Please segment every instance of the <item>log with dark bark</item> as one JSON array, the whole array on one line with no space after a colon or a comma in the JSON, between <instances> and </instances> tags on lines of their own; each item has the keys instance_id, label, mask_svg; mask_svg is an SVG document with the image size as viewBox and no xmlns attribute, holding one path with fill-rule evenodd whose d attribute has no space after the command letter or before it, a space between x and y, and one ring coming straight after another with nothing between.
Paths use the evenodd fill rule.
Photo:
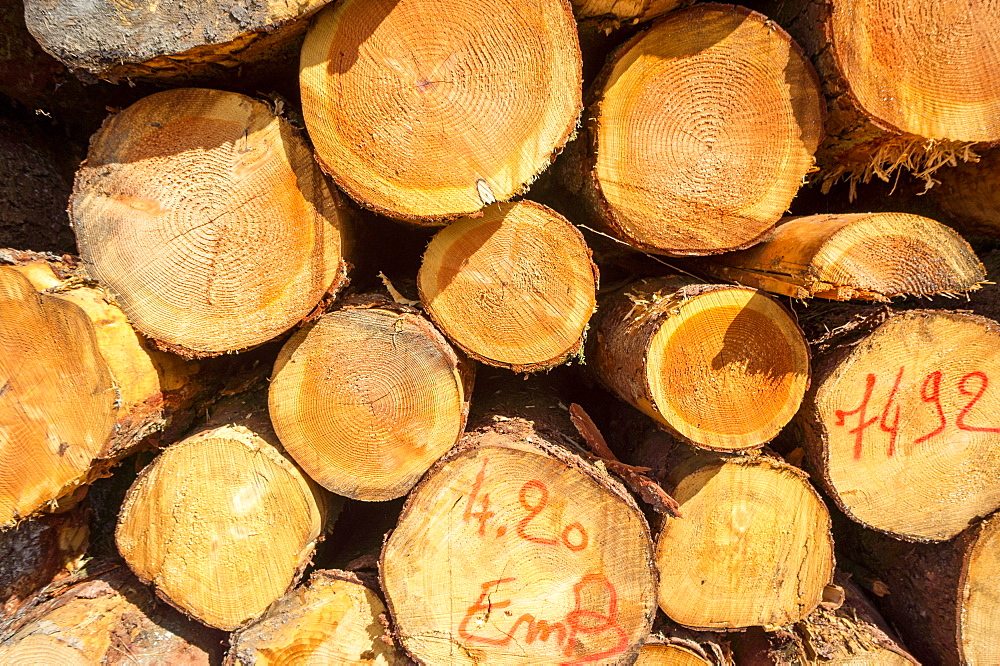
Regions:
<instances>
[{"instance_id":1,"label":"log with dark bark","mask_svg":"<svg viewBox=\"0 0 1000 666\"><path fill-rule=\"evenodd\" d=\"M224 653L225 634L193 622L160 601L121 564L93 560L79 574L45 590L12 615L0 616L0 663L15 665L24 664L54 664L77 666L92 664L131 664L140 663L205 665L219 663Z\"/></svg>"},{"instance_id":2,"label":"log with dark bark","mask_svg":"<svg viewBox=\"0 0 1000 666\"><path fill-rule=\"evenodd\" d=\"M518 194L546 168L573 133L582 107L581 59L576 29L568 0L542 0L530 3L502 0L490 4L454 2L443 5L430 0L346 0L320 12L303 45L300 68L303 115L320 162L341 188L361 203L391 217L425 224L475 213L489 203L506 201Z\"/></svg>"},{"instance_id":3,"label":"log with dark bark","mask_svg":"<svg viewBox=\"0 0 1000 666\"><path fill-rule=\"evenodd\" d=\"M836 300L856 299L886 301L899 296L953 295L976 289L985 278L983 266L967 242L953 230L929 218L905 213L870 213L861 214L819 215L787 218L761 243L750 249L722 255L700 264L701 270L713 277L796 298L818 297Z\"/></svg>"},{"instance_id":4,"label":"log with dark bark","mask_svg":"<svg viewBox=\"0 0 1000 666\"><path fill-rule=\"evenodd\" d=\"M258 617L296 582L308 565L332 507L330 496L299 470L280 448L267 417L264 393L259 390L218 403L211 421L194 434L170 446L142 471L127 494L118 522L115 538L119 551L139 578L155 586L159 594L174 606L207 625L231 631Z\"/></svg>"},{"instance_id":5,"label":"log with dark bark","mask_svg":"<svg viewBox=\"0 0 1000 666\"><path fill-rule=\"evenodd\" d=\"M1000 440L996 390L990 385L1000 374L1000 326L993 320L971 314L941 310L885 311L846 325L816 347L813 382L796 422L794 437L805 447L807 464L828 495L853 520L902 539L938 541L953 538L974 519L1000 508L1000 487L995 481L1000 462L995 453Z\"/></svg>"},{"instance_id":6,"label":"log with dark bark","mask_svg":"<svg viewBox=\"0 0 1000 666\"><path fill-rule=\"evenodd\" d=\"M260 619L233 634L231 638L231 647L225 663L230 666L265 666L298 663L354 664L373 663L388 666L402 666L412 663L394 645L385 630L388 625L386 609L378 595L353 573L334 570L316 570L308 583L294 589L273 604Z\"/></svg>"},{"instance_id":7,"label":"log with dark bark","mask_svg":"<svg viewBox=\"0 0 1000 666\"><path fill-rule=\"evenodd\" d=\"M932 544L907 543L852 525L839 541L846 547L850 556L874 575L888 592L877 600L881 610L899 631L913 655L925 664L993 664L1000 661L1000 601L1000 580L996 575L1000 562L1000 517L995 515L977 522L950 541Z\"/></svg>"},{"instance_id":8,"label":"log with dark bark","mask_svg":"<svg viewBox=\"0 0 1000 666\"><path fill-rule=\"evenodd\" d=\"M399 641L412 656L423 663L513 663L570 662L631 663L648 635L655 611L656 572L652 564L652 543L645 519L620 482L570 451L575 435L563 409L520 394L504 393L496 399L522 405L520 412L501 407L478 420L456 448L433 468L410 496L397 526L383 548L380 567L383 587Z\"/></svg>"},{"instance_id":9,"label":"log with dark bark","mask_svg":"<svg viewBox=\"0 0 1000 666\"><path fill-rule=\"evenodd\" d=\"M966 162L954 167L938 170L933 177L940 182L929 191L929 195L947 216L947 220L964 233L1000 239L1000 148L984 152L978 162Z\"/></svg>"},{"instance_id":10,"label":"log with dark bark","mask_svg":"<svg viewBox=\"0 0 1000 666\"><path fill-rule=\"evenodd\" d=\"M269 391L269 416L284 447L312 478L329 490L354 499L379 502L407 494L429 467L458 441L466 424L474 371L471 363L457 355L440 332L416 310L383 299L354 297L341 309L328 313L298 332L285 344L276 361Z\"/></svg>"},{"instance_id":11,"label":"log with dark bark","mask_svg":"<svg viewBox=\"0 0 1000 666\"><path fill-rule=\"evenodd\" d=\"M487 207L481 217L460 219L439 232L428 246L417 278L422 303L432 318L455 344L477 361L518 371L537 371L557 366L581 351L585 330L596 305L597 269L591 260L591 253L580 231L555 211L529 201Z\"/></svg>"},{"instance_id":12,"label":"log with dark bark","mask_svg":"<svg viewBox=\"0 0 1000 666\"><path fill-rule=\"evenodd\" d=\"M718 450L735 450L755 448L772 439L796 412L809 381L809 360L807 346L795 321L780 304L748 287L700 284L689 278L652 278L609 294L601 302L586 355L591 369L617 395L695 445Z\"/></svg>"},{"instance_id":13,"label":"log with dark bark","mask_svg":"<svg viewBox=\"0 0 1000 666\"><path fill-rule=\"evenodd\" d=\"M239 94L195 88L165 91L145 98L109 119L93 138L86 163L78 171L70 211L86 273L113 293L135 327L165 348L191 356L210 356L257 346L285 332L311 312L323 297L337 293L345 278L343 229L346 213L311 156L305 141L266 105Z\"/></svg>"},{"instance_id":14,"label":"log with dark bark","mask_svg":"<svg viewBox=\"0 0 1000 666\"><path fill-rule=\"evenodd\" d=\"M703 256L746 247L758 241L784 214L813 162L812 155L823 135L823 114L819 85L811 65L785 32L762 15L738 6L707 3L669 14L635 36L615 53L595 83L584 119L586 130L560 161L560 180L575 198L582 198L591 218L620 239L646 252Z\"/></svg>"},{"instance_id":15,"label":"log with dark bark","mask_svg":"<svg viewBox=\"0 0 1000 666\"><path fill-rule=\"evenodd\" d=\"M766 10L800 42L813 59L823 81L829 111L827 138L816 153L825 189L841 178L864 183L876 176L886 181L898 169L906 169L930 183L937 168L974 156L970 148L976 142L1000 142L1000 84L989 73L1000 67L1000 54L992 46L1000 29L1000 16L991 0L975 0L959 3L922 0L772 0Z\"/></svg>"},{"instance_id":16,"label":"log with dark bark","mask_svg":"<svg viewBox=\"0 0 1000 666\"><path fill-rule=\"evenodd\" d=\"M7 525L47 507L97 477L155 432L170 437L190 423L190 406L205 387L199 365L153 349L129 325L125 317L103 291L70 278L71 264L37 254L5 250L0 255L0 280L0 308L4 324L0 331L0 432L0 525Z\"/></svg>"},{"instance_id":17,"label":"log with dark bark","mask_svg":"<svg viewBox=\"0 0 1000 666\"><path fill-rule=\"evenodd\" d=\"M25 0L24 10L27 27L44 49L71 69L114 81L120 78L157 78L190 76L211 67L233 68L260 59L278 57L285 48L297 46L296 37L301 38L308 22L304 20L329 0L301 0L297 2L234 2L230 0L216 0L189 5L182 3L162 3L152 0L124 3L113 0Z\"/></svg>"}]
</instances>

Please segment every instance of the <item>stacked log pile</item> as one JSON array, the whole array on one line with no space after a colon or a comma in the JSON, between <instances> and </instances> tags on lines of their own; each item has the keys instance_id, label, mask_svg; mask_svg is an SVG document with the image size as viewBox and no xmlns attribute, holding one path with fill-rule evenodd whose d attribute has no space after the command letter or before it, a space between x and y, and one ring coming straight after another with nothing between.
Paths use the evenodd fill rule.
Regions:
<instances>
[{"instance_id":1,"label":"stacked log pile","mask_svg":"<svg viewBox=\"0 0 1000 666\"><path fill-rule=\"evenodd\" d=\"M352 0L276 3L12 0L0 15L8 33L0 64L0 398L0 663L709 664L997 664L1000 656L1000 286L1000 89L994 79L1000 17L992 0L761 0L748 6L669 0Z\"/></svg>"}]
</instances>

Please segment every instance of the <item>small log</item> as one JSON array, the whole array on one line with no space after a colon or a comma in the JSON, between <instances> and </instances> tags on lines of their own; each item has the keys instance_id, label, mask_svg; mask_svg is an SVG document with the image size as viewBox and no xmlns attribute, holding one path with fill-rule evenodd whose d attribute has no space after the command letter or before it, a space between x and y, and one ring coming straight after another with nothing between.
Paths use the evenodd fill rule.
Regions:
<instances>
[{"instance_id":1,"label":"small log","mask_svg":"<svg viewBox=\"0 0 1000 666\"><path fill-rule=\"evenodd\" d=\"M473 371L471 364L461 359L428 320L411 309L378 299L355 299L342 309L329 313L297 332L285 345L276 360L269 391L269 413L276 432L286 450L314 480L327 489L350 498L368 501L388 500L405 495L435 461L457 442L466 424Z\"/></svg>"},{"instance_id":2,"label":"small log","mask_svg":"<svg viewBox=\"0 0 1000 666\"><path fill-rule=\"evenodd\" d=\"M824 192L839 179L866 183L876 176L887 182L895 171L905 168L931 185L937 168L976 156L969 148L975 142L1000 142L1000 86L988 73L1000 69L1000 54L992 46L1000 27L1000 18L991 2L976 0L959 4L934 0L817 0L809 2L773 0L768 4L768 12L800 42L813 60L822 79L829 112L827 138L817 152Z\"/></svg>"},{"instance_id":3,"label":"small log","mask_svg":"<svg viewBox=\"0 0 1000 666\"><path fill-rule=\"evenodd\" d=\"M258 617L296 582L309 562L329 513L329 496L320 489L285 456L270 426L265 409L258 406L264 395L250 394L220 405L212 421L203 429L166 449L142 471L129 490L119 518L115 536L119 551L137 576L155 586L159 594L180 610L207 625L231 631Z\"/></svg>"},{"instance_id":4,"label":"small log","mask_svg":"<svg viewBox=\"0 0 1000 666\"><path fill-rule=\"evenodd\" d=\"M9 325L0 328L0 394L7 398L0 402L0 472L0 526L8 525L47 507L103 474L105 470L157 432L170 437L190 423L190 405L206 387L199 365L153 349L129 325L123 312L101 290L69 277L72 265L34 253L0 250L0 266L0 318Z\"/></svg>"},{"instance_id":5,"label":"small log","mask_svg":"<svg viewBox=\"0 0 1000 666\"><path fill-rule=\"evenodd\" d=\"M429 0L345 0L321 12L307 35L302 51L300 70L303 115L321 165L353 199L387 216L419 223L431 223L475 213L489 203L506 201L518 194L546 168L573 133L582 107L581 58L575 23L568 0L543 0L527 3L511 0L453 5L446 12Z\"/></svg>"},{"instance_id":6,"label":"small log","mask_svg":"<svg viewBox=\"0 0 1000 666\"><path fill-rule=\"evenodd\" d=\"M873 666L911 666L920 664L901 645L899 640L861 590L845 575L838 571L835 576L836 585L829 587L840 597L830 602L826 600L813 613L793 626L770 631L754 627L742 634L734 634L731 639L735 656L741 666L791 666L799 664L818 663L837 665L862 664Z\"/></svg>"},{"instance_id":7,"label":"small log","mask_svg":"<svg viewBox=\"0 0 1000 666\"><path fill-rule=\"evenodd\" d=\"M635 666L735 666L729 644L729 640L721 635L708 632L697 632L680 626L660 615L657 619L653 633L648 637L640 651Z\"/></svg>"},{"instance_id":8,"label":"small log","mask_svg":"<svg viewBox=\"0 0 1000 666\"><path fill-rule=\"evenodd\" d=\"M297 663L319 663L336 664L373 663L402 666L411 662L394 647L389 636L378 631L387 623L385 606L377 594L369 588L354 574L335 570L318 570L313 573L308 583L296 588L274 603L260 619L233 634L230 640L231 646L225 662L227 666L264 666Z\"/></svg>"},{"instance_id":9,"label":"small log","mask_svg":"<svg viewBox=\"0 0 1000 666\"><path fill-rule=\"evenodd\" d=\"M463 218L440 231L429 244L417 278L421 300L428 313L450 339L472 358L487 364L522 372L548 369L564 362L581 350L585 328L595 307L598 273L581 232L555 211L529 201L488 207L480 218Z\"/></svg>"},{"instance_id":10,"label":"small log","mask_svg":"<svg viewBox=\"0 0 1000 666\"><path fill-rule=\"evenodd\" d=\"M787 311L775 301L748 287L698 284L692 279L674 277L643 280L602 299L586 356L595 375L618 396L695 445L720 451L756 448L774 437L796 412L809 381L809 352L800 330Z\"/></svg>"},{"instance_id":11,"label":"small log","mask_svg":"<svg viewBox=\"0 0 1000 666\"><path fill-rule=\"evenodd\" d=\"M223 655L224 634L191 621L161 602L122 565L91 561L86 569L73 578L47 589L11 616L0 618L0 663L13 665L28 664L56 664L69 666L140 663L205 665L219 663Z\"/></svg>"},{"instance_id":12,"label":"small log","mask_svg":"<svg viewBox=\"0 0 1000 666\"><path fill-rule=\"evenodd\" d=\"M824 587L832 581L834 560L829 513L805 473L771 455L734 456L700 450L678 443L659 467L659 451L649 461L665 489L678 501L682 518L666 519L657 538L656 560L660 573L659 604L668 617L684 626L708 630L730 630L754 626L787 624L803 619L821 603ZM650 438L643 445L661 449L661 442Z\"/></svg>"},{"instance_id":13,"label":"small log","mask_svg":"<svg viewBox=\"0 0 1000 666\"><path fill-rule=\"evenodd\" d=\"M1000 148L984 152L977 163L965 162L953 168L942 169L933 174L939 185L930 189L928 194L947 215L947 220L964 233L1000 239Z\"/></svg>"},{"instance_id":14,"label":"small log","mask_svg":"<svg viewBox=\"0 0 1000 666\"><path fill-rule=\"evenodd\" d=\"M624 3L620 0L572 0L574 14L579 22L594 21L610 28L650 20L676 8L682 4L682 0L628 0Z\"/></svg>"},{"instance_id":15,"label":"small log","mask_svg":"<svg viewBox=\"0 0 1000 666\"><path fill-rule=\"evenodd\" d=\"M280 335L306 316L324 296L335 293L344 281L343 238L344 211L311 157L306 143L265 105L239 94L202 89L175 89L146 97L108 120L93 137L88 158L77 175L70 211L86 272L111 292L136 328L165 348L189 356L209 356L256 346Z\"/></svg>"},{"instance_id":16,"label":"small log","mask_svg":"<svg viewBox=\"0 0 1000 666\"><path fill-rule=\"evenodd\" d=\"M906 543L854 525L841 541L849 548L850 556L873 573L889 592L878 599L882 612L898 629L915 657L926 664L991 664L1000 662L1000 633L996 629L1000 624L1000 582L996 575L1000 562L1000 518L995 514L985 520L976 522L951 541L930 544Z\"/></svg>"},{"instance_id":17,"label":"small log","mask_svg":"<svg viewBox=\"0 0 1000 666\"><path fill-rule=\"evenodd\" d=\"M795 424L795 437L805 449L807 465L829 496L852 520L900 539L937 541L953 538L973 520L1000 507L1000 487L995 482L1000 463L994 452L1000 443L999 394L989 385L1000 376L1000 323L976 315L942 310L915 310L904 312L883 312L845 326L816 348L814 360L814 379Z\"/></svg>"},{"instance_id":18,"label":"small log","mask_svg":"<svg viewBox=\"0 0 1000 666\"><path fill-rule=\"evenodd\" d=\"M40 516L34 519L21 522L13 529L0 533L0 617L12 615L23 603L32 598L45 586L79 568L85 552L89 545L91 511L86 505L79 505L70 510L59 513Z\"/></svg>"},{"instance_id":19,"label":"small log","mask_svg":"<svg viewBox=\"0 0 1000 666\"><path fill-rule=\"evenodd\" d=\"M858 299L880 301L906 295L929 296L940 294L951 295L976 289L985 278L984 268L967 242L953 230L929 218L903 213L870 213L861 214L819 215L787 218L761 243L749 249L719 256L699 265L704 272L712 277L800 299L816 297L838 300Z\"/></svg>"},{"instance_id":20,"label":"small log","mask_svg":"<svg viewBox=\"0 0 1000 666\"><path fill-rule=\"evenodd\" d=\"M121 78L153 79L167 77L189 76L210 67L232 68L261 58L272 57L287 44L304 33L307 21L303 21L329 0L303 0L293 3L280 2L234 4L220 1L206 2L191 5L143 0L124 4L113 0L25 0L24 11L27 27L44 49L72 70L115 81Z\"/></svg>"},{"instance_id":21,"label":"small log","mask_svg":"<svg viewBox=\"0 0 1000 666\"><path fill-rule=\"evenodd\" d=\"M575 440L564 410L516 395L530 421L508 408L482 417L457 447L438 462L414 490L383 550L380 565L382 583L400 643L421 663L632 663L649 632L655 611L656 573L652 565L652 544L645 518L620 483L565 448Z\"/></svg>"},{"instance_id":22,"label":"small log","mask_svg":"<svg viewBox=\"0 0 1000 666\"><path fill-rule=\"evenodd\" d=\"M561 161L561 181L575 198L582 198L593 220L623 241L652 254L707 255L747 247L759 241L785 213L813 162L812 156L823 135L823 113L819 85L811 65L791 38L763 15L738 6L705 3L668 14L638 34L617 51L595 83L585 117L586 133Z\"/></svg>"}]
</instances>

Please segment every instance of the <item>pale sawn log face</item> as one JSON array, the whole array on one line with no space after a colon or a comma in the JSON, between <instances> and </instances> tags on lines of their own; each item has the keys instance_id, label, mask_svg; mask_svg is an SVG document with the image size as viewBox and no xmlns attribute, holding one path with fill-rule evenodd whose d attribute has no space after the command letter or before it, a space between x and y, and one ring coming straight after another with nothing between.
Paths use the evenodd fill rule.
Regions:
<instances>
[{"instance_id":1,"label":"pale sawn log face","mask_svg":"<svg viewBox=\"0 0 1000 666\"><path fill-rule=\"evenodd\" d=\"M601 302L594 345L588 355L599 378L617 395L696 446L721 450L754 449L773 438L797 411L810 377L808 349L801 332L787 311L775 301L747 287L697 284L689 278L658 278L635 283Z\"/></svg>"},{"instance_id":2,"label":"pale sawn log face","mask_svg":"<svg viewBox=\"0 0 1000 666\"><path fill-rule=\"evenodd\" d=\"M389 500L406 494L430 466L459 440L466 423L469 396L459 359L444 337L420 314L376 308L347 308L327 314L289 339L276 361L269 392L269 409L273 426L286 450L316 482L341 495L365 501Z\"/></svg>"},{"instance_id":3,"label":"pale sawn log face","mask_svg":"<svg viewBox=\"0 0 1000 666\"><path fill-rule=\"evenodd\" d=\"M126 561L139 578L150 583L176 607L207 625L231 631L262 614L270 604L283 594L307 565L326 520L326 504L311 481L260 434L240 425L227 425L205 430L171 446L144 469L128 492L116 530L116 545Z\"/></svg>"},{"instance_id":4,"label":"pale sawn log face","mask_svg":"<svg viewBox=\"0 0 1000 666\"><path fill-rule=\"evenodd\" d=\"M888 212L884 213L818 215L786 218L759 244L746 250L722 255L705 262L704 269L714 277L797 298L821 297L836 300L857 299L883 301L900 296L928 296L966 292L977 288L986 277L984 268L967 242L953 230L929 218L913 214Z\"/></svg>"},{"instance_id":5,"label":"pale sawn log face","mask_svg":"<svg viewBox=\"0 0 1000 666\"><path fill-rule=\"evenodd\" d=\"M87 160L78 172L70 211L85 268L91 276L112 292L136 329L172 349L192 355L211 355L248 348L270 340L301 320L329 290L336 290L343 278L342 215L337 199L314 162L305 142L265 105L239 94L201 89L176 89L149 96L109 119L92 140Z\"/></svg>"},{"instance_id":6,"label":"pale sawn log face","mask_svg":"<svg viewBox=\"0 0 1000 666\"><path fill-rule=\"evenodd\" d=\"M225 635L186 618L161 602L120 563L110 566L92 559L87 569L105 569L67 587L58 587L32 600L33 606L8 619L0 633L0 664L48 664L64 666L81 666L124 663L205 665L218 662L222 655L221 640Z\"/></svg>"},{"instance_id":7,"label":"pale sawn log face","mask_svg":"<svg viewBox=\"0 0 1000 666\"><path fill-rule=\"evenodd\" d=\"M894 315L850 346L817 361L817 377L799 418L810 461L829 494L853 520L901 539L940 541L950 539L968 526L970 520L1000 508L1000 486L995 482L1000 461L1000 407L994 385L1000 375L1000 324L971 314L920 310Z\"/></svg>"},{"instance_id":8,"label":"pale sawn log face","mask_svg":"<svg viewBox=\"0 0 1000 666\"><path fill-rule=\"evenodd\" d=\"M831 0L826 28L839 69L859 106L879 126L924 138L977 142L994 142L1000 139L1000 81L992 74L1000 69L1000 52L994 47L1000 32L1000 5L994 0L972 0L968 2L942 2L935 0Z\"/></svg>"},{"instance_id":9,"label":"pale sawn log face","mask_svg":"<svg viewBox=\"0 0 1000 666\"><path fill-rule=\"evenodd\" d=\"M649 630L655 608L656 575L652 565L652 543L641 513L578 466L568 464L518 436L485 432L478 447L467 449L435 468L415 490L382 553L381 576L398 637L408 652L423 663L468 663L529 664L561 662L631 663ZM537 442L539 438L528 426L523 434ZM517 419L501 423L518 432Z\"/></svg>"},{"instance_id":10,"label":"pale sawn log face","mask_svg":"<svg viewBox=\"0 0 1000 666\"><path fill-rule=\"evenodd\" d=\"M803 471L769 457L724 458L710 459L711 454L701 453L707 462L696 461L679 480L671 493L678 502L683 518L667 520L658 536L656 555L660 574L659 605L672 620L689 627L716 630L791 623L806 617L821 601L824 587L832 581L834 561L829 512Z\"/></svg>"},{"instance_id":11,"label":"pale sawn log face","mask_svg":"<svg viewBox=\"0 0 1000 666\"><path fill-rule=\"evenodd\" d=\"M277 666L287 664L379 664L385 666L401 666L412 663L391 644L383 640L385 628L381 616L387 609L376 594L350 573L331 570L320 570L313 573L308 584L290 591L278 601L257 621L232 635L231 647L225 663L231 666Z\"/></svg>"},{"instance_id":12,"label":"pale sawn log face","mask_svg":"<svg viewBox=\"0 0 1000 666\"><path fill-rule=\"evenodd\" d=\"M116 0L28 0L25 4L25 19L28 28L44 49L71 69L84 69L96 74L155 74L158 69L186 71L184 67L177 68L178 62L196 66L202 61L232 65L239 64L238 53L261 36L284 23L303 17L323 6L329 0L318 0L234 2L230 0L201 0L193 4L147 0L123 2ZM135 67L155 59L148 67Z\"/></svg>"},{"instance_id":13,"label":"pale sawn log face","mask_svg":"<svg viewBox=\"0 0 1000 666\"><path fill-rule=\"evenodd\" d=\"M551 209L529 201L487 207L481 217L460 219L439 232L429 244L418 275L421 300L430 315L450 339L470 356L487 364L522 371L542 370L562 363L581 349L585 329L596 304L597 272L583 236L571 223Z\"/></svg>"},{"instance_id":14,"label":"pale sawn log face","mask_svg":"<svg viewBox=\"0 0 1000 666\"><path fill-rule=\"evenodd\" d=\"M582 64L575 24L568 0L545 0L529 3L501 0L487 4L465 0L346 0L320 12L303 45L300 68L303 115L321 165L352 198L390 217L424 223L470 214L495 201L505 201L524 190L561 149L575 129L582 106Z\"/></svg>"},{"instance_id":15,"label":"pale sawn log face","mask_svg":"<svg viewBox=\"0 0 1000 666\"><path fill-rule=\"evenodd\" d=\"M45 504L62 496L76 485L86 481L92 464L111 436L116 417L114 385L107 364L99 351L91 321L78 306L52 296L37 293L29 281L12 267L0 267L0 437L0 526L6 526L41 509Z\"/></svg>"},{"instance_id":16,"label":"pale sawn log face","mask_svg":"<svg viewBox=\"0 0 1000 666\"><path fill-rule=\"evenodd\" d=\"M959 648L967 664L988 664L1000 662L1000 632L996 631L1000 623L1000 584L996 575L1000 568L1000 518L994 516L984 522L964 561L961 579L959 618Z\"/></svg>"},{"instance_id":17,"label":"pale sawn log face","mask_svg":"<svg viewBox=\"0 0 1000 666\"><path fill-rule=\"evenodd\" d=\"M786 32L759 14L733 5L701 4L666 16L628 42L607 65L598 80L594 104L588 109L591 152L587 186L608 227L623 240L649 252L675 254L712 254L748 246L768 231L787 209L813 162L813 154L823 136L824 113L819 84L812 66Z\"/></svg>"}]
</instances>

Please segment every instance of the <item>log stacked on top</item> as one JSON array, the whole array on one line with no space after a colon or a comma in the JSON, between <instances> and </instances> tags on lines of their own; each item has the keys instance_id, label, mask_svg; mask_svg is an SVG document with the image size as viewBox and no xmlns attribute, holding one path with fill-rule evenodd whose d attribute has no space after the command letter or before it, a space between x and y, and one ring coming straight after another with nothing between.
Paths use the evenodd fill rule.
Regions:
<instances>
[{"instance_id":1,"label":"log stacked on top","mask_svg":"<svg viewBox=\"0 0 1000 666\"><path fill-rule=\"evenodd\" d=\"M990 161L957 168L934 206L893 198L852 207L834 187L826 200L796 197L805 179L863 178L907 166L922 176L992 135L994 84L958 92L945 80L960 55L990 62L976 40L994 30L985 2L912 4L912 21L894 25L901 3L836 0L807 4L790 24L738 6L673 2L346 0L295 22L319 6L180 9L204 34L156 34L174 7L122 6L99 36L129 21L134 38L114 64L100 52L66 51L93 24L61 25L74 3L47 0L65 62L106 77L168 75L170 89L146 96L137 91L95 131L68 204L82 259L0 251L0 554L52 551L0 571L0 662L146 659L154 642L169 660L245 664L297 661L405 663L791 663L849 658L898 663L996 662L997 463L994 376L1000 352L995 257L937 221L941 212L991 221L989 188L962 188L971 175L989 183ZM277 66L301 93L266 104L240 93L239 73L215 89L190 87L206 64ZM940 48L953 48L924 85L916 67L897 76L902 87L882 111L866 91L888 89L895 64ZM597 31L619 45L584 95L582 63L602 56L578 37ZM298 62L253 30L289 19L281 34L306 34ZM904 634L900 641L835 567L852 572ZM90 485L99 516L118 513L114 538L84 527ZM970 314L959 300L915 309L901 299L969 294ZM95 553L118 555L139 580L94 558ZM937 42L921 25L954 27ZM820 17L829 47L815 55ZM824 129L824 99L837 105ZM803 50L787 31L810 36ZM153 602L154 594L193 620Z\"/></svg>"}]
</instances>

